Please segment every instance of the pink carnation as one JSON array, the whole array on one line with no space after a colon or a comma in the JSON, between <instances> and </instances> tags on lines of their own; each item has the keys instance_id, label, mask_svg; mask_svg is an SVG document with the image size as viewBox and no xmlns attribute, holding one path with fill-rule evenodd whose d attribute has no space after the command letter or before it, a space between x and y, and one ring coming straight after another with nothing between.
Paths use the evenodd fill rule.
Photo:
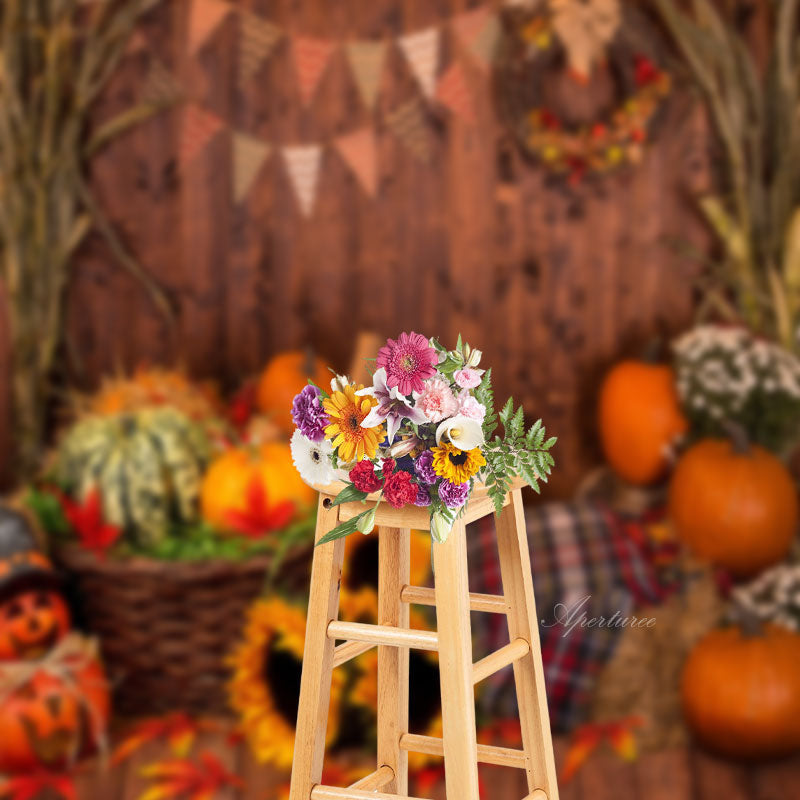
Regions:
<instances>
[{"instance_id":1,"label":"pink carnation","mask_svg":"<svg viewBox=\"0 0 800 800\"><path fill-rule=\"evenodd\" d=\"M424 387L416 402L415 408L421 409L430 422L438 422L455 415L458 409L458 403L447 381L442 378L436 377L425 382Z\"/></svg>"},{"instance_id":2,"label":"pink carnation","mask_svg":"<svg viewBox=\"0 0 800 800\"><path fill-rule=\"evenodd\" d=\"M463 389L470 389L475 388L481 384L481 375L484 370L477 370L473 368L467 367L455 372L453 376L456 384Z\"/></svg>"},{"instance_id":3,"label":"pink carnation","mask_svg":"<svg viewBox=\"0 0 800 800\"><path fill-rule=\"evenodd\" d=\"M482 423L486 414L486 407L478 401L475 397L471 395L465 390L460 393L457 398L459 414L463 416L477 421Z\"/></svg>"}]
</instances>

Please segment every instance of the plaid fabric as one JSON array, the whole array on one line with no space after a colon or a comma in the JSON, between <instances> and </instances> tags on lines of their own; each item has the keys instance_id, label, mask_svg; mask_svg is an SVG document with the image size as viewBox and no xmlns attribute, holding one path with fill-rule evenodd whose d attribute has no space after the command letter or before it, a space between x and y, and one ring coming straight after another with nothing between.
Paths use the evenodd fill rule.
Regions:
<instances>
[{"instance_id":1,"label":"plaid fabric","mask_svg":"<svg viewBox=\"0 0 800 800\"><path fill-rule=\"evenodd\" d=\"M623 628L576 625L570 629L559 619L573 622L585 612L586 618L628 616L639 606L661 601L668 590L660 584L643 522L624 518L599 505L556 503L525 510L552 727L557 731L567 731L584 720L595 678L610 656ZM471 591L503 593L492 516L473 523L468 532ZM508 670L499 672L486 682L481 700L492 717L516 714L513 680ZM509 640L505 619L497 615L473 614L476 656L493 651Z\"/></svg>"}]
</instances>

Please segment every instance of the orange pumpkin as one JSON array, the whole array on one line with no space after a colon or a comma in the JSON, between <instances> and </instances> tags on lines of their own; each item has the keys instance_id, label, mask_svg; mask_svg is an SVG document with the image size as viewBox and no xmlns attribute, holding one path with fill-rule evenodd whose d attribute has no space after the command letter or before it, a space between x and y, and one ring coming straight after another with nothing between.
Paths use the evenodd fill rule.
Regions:
<instances>
[{"instance_id":1,"label":"orange pumpkin","mask_svg":"<svg viewBox=\"0 0 800 800\"><path fill-rule=\"evenodd\" d=\"M800 636L778 626L766 625L760 633L747 635L738 626L714 631L700 641L690 654L682 675L682 701L686 720L698 739L708 747L726 756L738 758L764 758L785 755L800 748Z\"/></svg>"},{"instance_id":2,"label":"orange pumpkin","mask_svg":"<svg viewBox=\"0 0 800 800\"><path fill-rule=\"evenodd\" d=\"M66 603L59 593L48 589L37 589L20 592L0 602L0 661L37 659L42 657L64 637L70 628L70 616Z\"/></svg>"},{"instance_id":3,"label":"orange pumpkin","mask_svg":"<svg viewBox=\"0 0 800 800\"><path fill-rule=\"evenodd\" d=\"M296 516L306 512L316 498L314 490L303 482L293 465L289 446L281 442L267 442L254 451L242 449L231 449L218 456L210 465L204 478L201 490L201 507L203 518L214 526L223 530L231 528L231 521L234 515L246 513L250 509L254 482L263 489L265 500L271 508L287 501L295 506Z\"/></svg>"},{"instance_id":4,"label":"orange pumpkin","mask_svg":"<svg viewBox=\"0 0 800 800\"><path fill-rule=\"evenodd\" d=\"M699 442L686 451L677 464L669 489L669 513L677 534L694 553L726 568L738 577L748 576L784 558L790 549L798 523L798 497L792 478L781 462L764 448L757 446L744 448L724 439L707 439Z\"/></svg>"},{"instance_id":5,"label":"orange pumpkin","mask_svg":"<svg viewBox=\"0 0 800 800\"><path fill-rule=\"evenodd\" d=\"M39 769L60 770L66 768L74 760L95 750L99 739L107 725L110 710L109 689L102 666L95 659L82 668L72 673L65 680L51 671L39 670L26 682L5 698L0 706L0 772L21 772Z\"/></svg>"},{"instance_id":6,"label":"orange pumpkin","mask_svg":"<svg viewBox=\"0 0 800 800\"><path fill-rule=\"evenodd\" d=\"M260 409L287 435L291 435L295 429L291 414L291 410L294 397L302 390L310 378L320 387L327 388L330 382L331 374L322 361L309 353L301 351L290 351L277 354L271 359L260 376L257 389L257 402Z\"/></svg>"},{"instance_id":7,"label":"orange pumpkin","mask_svg":"<svg viewBox=\"0 0 800 800\"><path fill-rule=\"evenodd\" d=\"M681 411L672 369L667 366L629 360L617 364L606 376L600 391L599 408L599 433L605 457L616 473L625 480L635 485L648 485L662 478L668 466L668 450L671 444L688 429L688 424Z\"/></svg>"}]
</instances>

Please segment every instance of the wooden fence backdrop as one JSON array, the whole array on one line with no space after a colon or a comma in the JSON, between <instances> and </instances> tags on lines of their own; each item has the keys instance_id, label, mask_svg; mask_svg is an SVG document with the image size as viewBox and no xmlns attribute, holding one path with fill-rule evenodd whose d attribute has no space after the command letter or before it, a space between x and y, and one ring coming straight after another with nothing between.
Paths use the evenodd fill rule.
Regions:
<instances>
[{"instance_id":1,"label":"wooden fence backdrop","mask_svg":"<svg viewBox=\"0 0 800 800\"><path fill-rule=\"evenodd\" d=\"M167 1L147 22L97 113L99 121L137 100L157 58L175 78L185 97L217 115L225 123L188 164L179 163L181 103L114 142L94 163L92 183L125 242L168 293L176 313L171 326L155 311L142 287L117 265L100 239L95 236L79 257L68 300L68 325L73 381L91 387L103 373L144 362L182 361L196 376L214 376L228 386L260 368L275 351L310 343L336 367L347 364L355 332L366 327L386 336L413 329L453 342L458 332L483 349L486 364L493 366L499 397L512 393L559 438L554 494L566 494L598 457L593 412L596 387L604 369L632 343L645 341L654 331L681 329L691 318L693 264L670 247L669 238L702 236L689 198L708 181L708 138L703 121L687 95L675 95L640 167L569 188L520 156L493 109L491 80L446 31L443 57L461 59L475 108L475 125L427 104L426 123L435 149L431 164L421 164L386 128L384 114L420 92L402 54L390 45L375 111L365 109L341 50L334 54L310 105L303 106L286 38L246 87L236 85L241 16L230 14L194 56L187 47L190 2ZM328 151L323 155L314 214L300 215L282 158L276 153L265 163L243 205L233 203L231 138L234 128L282 145L327 140L373 120L378 132L378 188L376 198L367 197L346 165ZM337 39L394 37L444 20L477 4L470 0L242 0L235 4L296 34ZM558 102L582 112L607 104L609 89L552 76ZM7 425L0 446L8 453ZM0 369L9 355L7 346L0 355Z\"/></svg>"}]
</instances>

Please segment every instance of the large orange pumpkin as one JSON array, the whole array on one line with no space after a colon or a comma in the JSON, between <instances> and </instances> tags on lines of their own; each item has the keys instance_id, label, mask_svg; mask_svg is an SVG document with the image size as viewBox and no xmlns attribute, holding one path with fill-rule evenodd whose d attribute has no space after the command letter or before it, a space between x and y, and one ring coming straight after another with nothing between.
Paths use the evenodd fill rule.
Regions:
<instances>
[{"instance_id":1,"label":"large orange pumpkin","mask_svg":"<svg viewBox=\"0 0 800 800\"><path fill-rule=\"evenodd\" d=\"M0 602L0 661L37 659L42 657L64 637L70 628L70 615L65 601L58 592L43 588L18 593Z\"/></svg>"},{"instance_id":2,"label":"large orange pumpkin","mask_svg":"<svg viewBox=\"0 0 800 800\"><path fill-rule=\"evenodd\" d=\"M302 390L310 378L320 387L327 388L330 382L331 374L322 361L309 353L301 351L287 351L276 355L270 360L259 378L257 390L257 402L260 410L273 420L287 436L294 432L294 425L291 415L291 410L294 397Z\"/></svg>"},{"instance_id":3,"label":"large orange pumpkin","mask_svg":"<svg viewBox=\"0 0 800 800\"><path fill-rule=\"evenodd\" d=\"M707 439L699 442L684 453L676 466L669 489L669 513L677 534L697 555L725 567L737 576L748 576L782 559L790 549L798 524L798 497L792 478L781 462L766 450L758 446L743 448L726 439Z\"/></svg>"},{"instance_id":4,"label":"large orange pumpkin","mask_svg":"<svg viewBox=\"0 0 800 800\"><path fill-rule=\"evenodd\" d=\"M599 432L605 457L615 472L628 482L638 485L647 485L662 478L668 466L668 450L671 444L689 428L681 411L672 369L667 366L630 360L619 363L606 375L601 388L599 402Z\"/></svg>"},{"instance_id":5,"label":"large orange pumpkin","mask_svg":"<svg viewBox=\"0 0 800 800\"><path fill-rule=\"evenodd\" d=\"M737 758L761 758L782 756L800 748L800 636L778 626L766 625L760 633L747 635L738 626L710 632L690 653L682 678L682 700L686 720L698 739L708 747L724 755Z\"/></svg>"},{"instance_id":6,"label":"large orange pumpkin","mask_svg":"<svg viewBox=\"0 0 800 800\"><path fill-rule=\"evenodd\" d=\"M65 680L50 671L40 670L4 699L0 707L0 772L24 772L38 769L61 770L69 766L72 761L95 750L108 722L110 706L108 685L102 666L94 660Z\"/></svg>"},{"instance_id":7,"label":"large orange pumpkin","mask_svg":"<svg viewBox=\"0 0 800 800\"><path fill-rule=\"evenodd\" d=\"M218 456L210 465L204 478L201 490L201 509L204 520L223 530L230 528L232 515L246 512L250 506L252 485L254 481L259 483L269 506L275 506L286 501L292 502L296 509L296 516L306 512L314 502L316 497L315 491L304 483L294 467L289 446L281 442L267 442L254 451L243 449L231 449Z\"/></svg>"}]
</instances>

